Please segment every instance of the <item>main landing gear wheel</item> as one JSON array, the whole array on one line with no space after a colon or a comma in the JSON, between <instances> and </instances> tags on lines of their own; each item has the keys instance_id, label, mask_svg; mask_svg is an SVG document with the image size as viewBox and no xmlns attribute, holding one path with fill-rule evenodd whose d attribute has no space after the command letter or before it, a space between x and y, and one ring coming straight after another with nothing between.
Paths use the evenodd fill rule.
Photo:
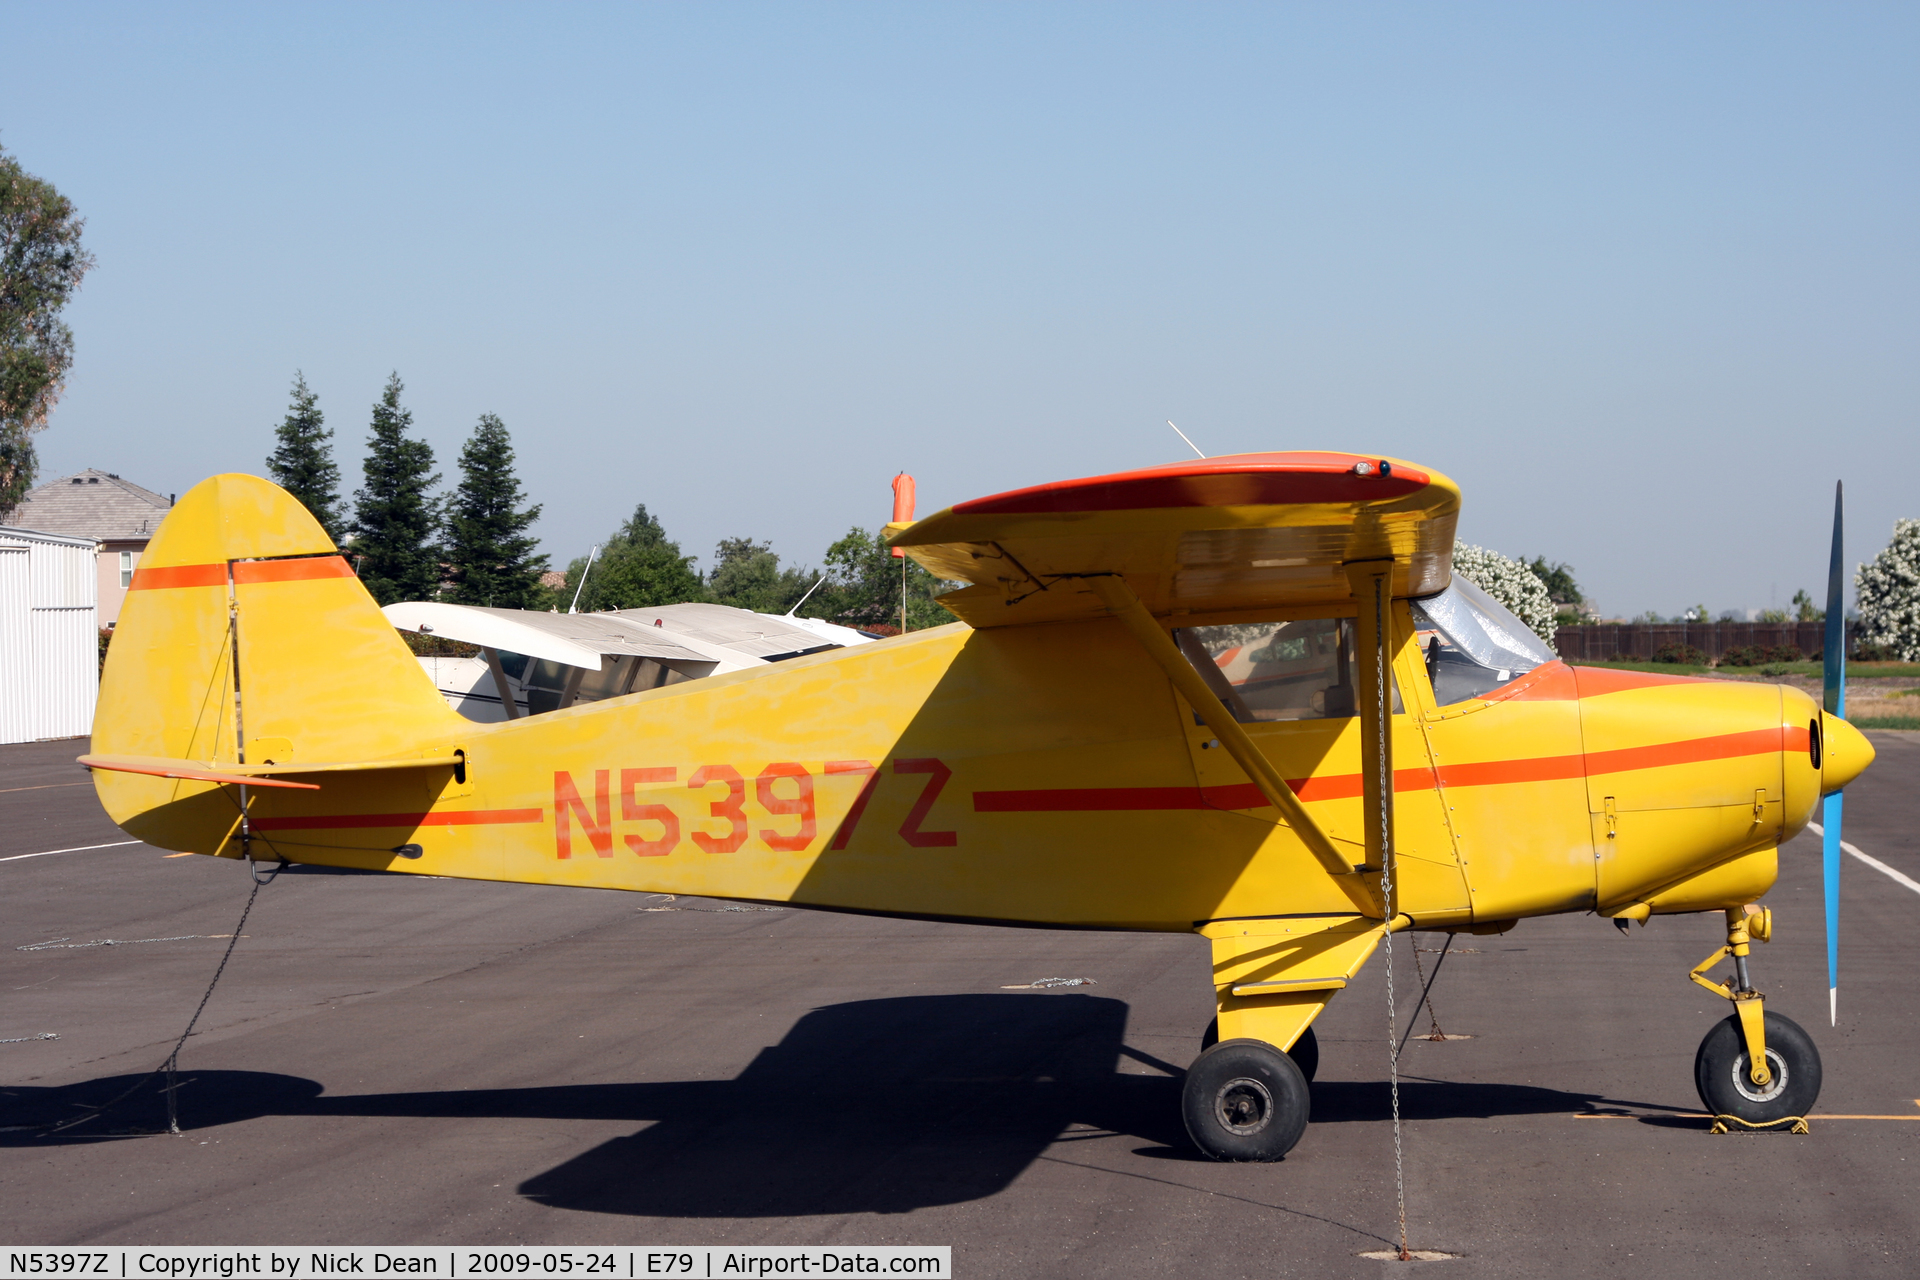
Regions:
<instances>
[{"instance_id":1,"label":"main landing gear wheel","mask_svg":"<svg viewBox=\"0 0 1920 1280\"><path fill-rule=\"evenodd\" d=\"M1319 1052L1314 1028L1310 1026L1304 1030L1288 1053L1300 1070L1306 1081L1311 1083L1315 1078L1319 1061ZM1219 1042L1217 1016L1209 1025L1202 1039L1202 1051L1210 1049Z\"/></svg>"},{"instance_id":2,"label":"main landing gear wheel","mask_svg":"<svg viewBox=\"0 0 1920 1280\"><path fill-rule=\"evenodd\" d=\"M1804 1117L1813 1108L1821 1088L1822 1068L1818 1051L1807 1033L1790 1019L1770 1011L1764 1014L1767 1064L1772 1078L1766 1086L1755 1085L1749 1074L1749 1055L1737 1013L1714 1025L1697 1050L1695 1068L1696 1086L1705 1109L1713 1115L1731 1115L1756 1126L1792 1117Z\"/></svg>"},{"instance_id":3,"label":"main landing gear wheel","mask_svg":"<svg viewBox=\"0 0 1920 1280\"><path fill-rule=\"evenodd\" d=\"M1238 1038L1215 1045L1203 1052L1187 1072L1182 1093L1182 1116L1191 1139L1209 1157L1222 1161L1269 1162L1281 1159L1300 1140L1310 1117L1310 1094L1306 1079L1293 1058L1265 1042Z\"/></svg>"}]
</instances>

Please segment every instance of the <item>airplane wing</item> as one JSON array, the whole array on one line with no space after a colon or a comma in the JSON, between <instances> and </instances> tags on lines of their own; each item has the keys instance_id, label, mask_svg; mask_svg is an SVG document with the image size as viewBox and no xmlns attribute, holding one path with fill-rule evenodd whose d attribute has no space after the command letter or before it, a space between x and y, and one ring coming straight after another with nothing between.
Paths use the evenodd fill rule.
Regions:
<instances>
[{"instance_id":1,"label":"airplane wing","mask_svg":"<svg viewBox=\"0 0 1920 1280\"><path fill-rule=\"evenodd\" d=\"M603 657L631 656L691 664L722 663L720 671L758 664L756 659L615 614L564 614L430 602L409 601L387 605L381 611L398 630L421 632L597 671L603 670ZM707 666L699 674L708 674L714 668Z\"/></svg>"},{"instance_id":2,"label":"airplane wing","mask_svg":"<svg viewBox=\"0 0 1920 1280\"><path fill-rule=\"evenodd\" d=\"M1342 566L1348 562L1392 559L1392 595L1425 595L1447 586L1460 493L1446 476L1395 459L1344 453L1294 452L1221 456L1038 486L961 503L910 525L891 525L893 543L938 577L972 584L938 598L951 612L976 627L1104 615L1108 607L1080 578L1118 573L1152 614L1198 614L1238 609L1322 604L1350 610L1353 590Z\"/></svg>"},{"instance_id":3,"label":"airplane wing","mask_svg":"<svg viewBox=\"0 0 1920 1280\"><path fill-rule=\"evenodd\" d=\"M674 604L619 610L610 615L646 627L665 628L696 639L768 661L776 661L843 646L847 641L843 638L830 638L800 624L800 620L776 617L726 605L702 602L683 602ZM866 638L845 628L835 628L862 641Z\"/></svg>"}]
</instances>

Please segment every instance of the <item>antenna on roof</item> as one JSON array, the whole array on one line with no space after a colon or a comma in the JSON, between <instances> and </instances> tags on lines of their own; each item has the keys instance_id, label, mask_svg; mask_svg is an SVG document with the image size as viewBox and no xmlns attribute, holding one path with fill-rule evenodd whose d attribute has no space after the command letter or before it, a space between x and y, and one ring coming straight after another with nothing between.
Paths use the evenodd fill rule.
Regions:
<instances>
[{"instance_id":1,"label":"antenna on roof","mask_svg":"<svg viewBox=\"0 0 1920 1280\"><path fill-rule=\"evenodd\" d=\"M1171 420L1167 420L1167 424L1195 453L1199 458L1204 459L1208 456L1202 451Z\"/></svg>"},{"instance_id":2,"label":"antenna on roof","mask_svg":"<svg viewBox=\"0 0 1920 1280\"><path fill-rule=\"evenodd\" d=\"M783 616L793 617L798 608L804 603L824 580L826 575L822 574L800 599Z\"/></svg>"},{"instance_id":3,"label":"antenna on roof","mask_svg":"<svg viewBox=\"0 0 1920 1280\"><path fill-rule=\"evenodd\" d=\"M576 614L578 601L600 546L596 543L591 549L587 564L583 569L582 576L576 587L576 591L568 611L570 615Z\"/></svg>"}]
</instances>

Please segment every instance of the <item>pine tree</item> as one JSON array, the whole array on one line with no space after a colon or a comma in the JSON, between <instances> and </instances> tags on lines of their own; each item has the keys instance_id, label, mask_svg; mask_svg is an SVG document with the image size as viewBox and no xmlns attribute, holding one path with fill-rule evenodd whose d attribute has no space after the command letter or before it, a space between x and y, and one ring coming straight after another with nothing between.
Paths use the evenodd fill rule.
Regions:
<instances>
[{"instance_id":1,"label":"pine tree","mask_svg":"<svg viewBox=\"0 0 1920 1280\"><path fill-rule=\"evenodd\" d=\"M705 599L705 585L690 565L694 557L683 554L678 543L668 539L660 522L640 503L631 518L603 544L579 597L578 607L581 612L634 608ZM582 556L569 565L562 603L572 601L588 559Z\"/></svg>"},{"instance_id":2,"label":"pine tree","mask_svg":"<svg viewBox=\"0 0 1920 1280\"><path fill-rule=\"evenodd\" d=\"M549 558L533 554L538 540L525 534L542 512L539 504L520 510L524 495L514 470L514 455L507 428L497 416L484 413L459 458L462 479L449 504L446 519L448 573L451 585L447 598L456 603L489 607L528 609L534 607L540 595L539 581Z\"/></svg>"},{"instance_id":3,"label":"pine tree","mask_svg":"<svg viewBox=\"0 0 1920 1280\"><path fill-rule=\"evenodd\" d=\"M391 375L379 403L375 404L364 467L365 487L356 491L350 552L362 581L379 604L435 598L442 578L438 551L434 538L439 521L438 503L430 491L441 477L433 472L433 449L424 441L406 437L412 414L399 406L403 384L397 373Z\"/></svg>"},{"instance_id":4,"label":"pine tree","mask_svg":"<svg viewBox=\"0 0 1920 1280\"><path fill-rule=\"evenodd\" d=\"M278 444L266 462L269 477L302 503L318 521L331 540L338 544L344 532L339 493L340 471L333 459L331 441L334 432L324 427L324 417L317 407L317 396L305 383L303 373L297 371L290 405L283 423L276 428Z\"/></svg>"}]
</instances>

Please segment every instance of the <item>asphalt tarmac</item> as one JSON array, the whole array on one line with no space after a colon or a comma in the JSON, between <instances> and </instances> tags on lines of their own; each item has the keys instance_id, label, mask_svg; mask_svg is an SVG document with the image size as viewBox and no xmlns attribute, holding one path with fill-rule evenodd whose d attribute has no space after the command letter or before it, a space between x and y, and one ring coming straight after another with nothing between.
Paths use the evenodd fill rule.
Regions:
<instances>
[{"instance_id":1,"label":"asphalt tarmac","mask_svg":"<svg viewBox=\"0 0 1920 1280\"><path fill-rule=\"evenodd\" d=\"M587 891L293 869L262 890L182 1064L177 1138L151 1088L101 1119L48 1138L35 1127L113 1097L162 1061L212 977L251 888L244 866L131 845L17 857L120 840L62 742L0 747L0 875L0 1041L0 1065L0 1127L0 1170L0 1238L11 1244L794 1244L951 1244L957 1276L1370 1276L1398 1267L1357 1256L1397 1242L1383 965L1378 958L1323 1017L1313 1123L1294 1154L1275 1166L1213 1164L1191 1150L1176 1115L1180 1076L1210 1015L1207 954L1197 938L943 925ZM1529 921L1503 937L1459 939L1433 989L1432 1011L1453 1041L1410 1040L1400 1062L1408 1234L1413 1246L1460 1256L1417 1266L1463 1277L1626 1275L1913 1276L1920 1263L1920 1027L1905 928L1920 912L1920 894L1848 858L1839 1027L1828 1028L1816 837L1783 849L1774 941L1753 963L1770 1003L1815 1035L1826 1079L1811 1135L1709 1136L1690 1079L1695 1046L1726 1006L1685 981L1686 970L1722 941L1715 916L1663 918L1626 936L1591 916ZM1880 762L1848 791L1848 841L1919 880L1920 735L1879 733ZM1414 952L1442 940L1418 934L1394 953L1403 1027L1413 1011ZM1053 977L1093 980L1075 988L1009 989Z\"/></svg>"}]
</instances>

